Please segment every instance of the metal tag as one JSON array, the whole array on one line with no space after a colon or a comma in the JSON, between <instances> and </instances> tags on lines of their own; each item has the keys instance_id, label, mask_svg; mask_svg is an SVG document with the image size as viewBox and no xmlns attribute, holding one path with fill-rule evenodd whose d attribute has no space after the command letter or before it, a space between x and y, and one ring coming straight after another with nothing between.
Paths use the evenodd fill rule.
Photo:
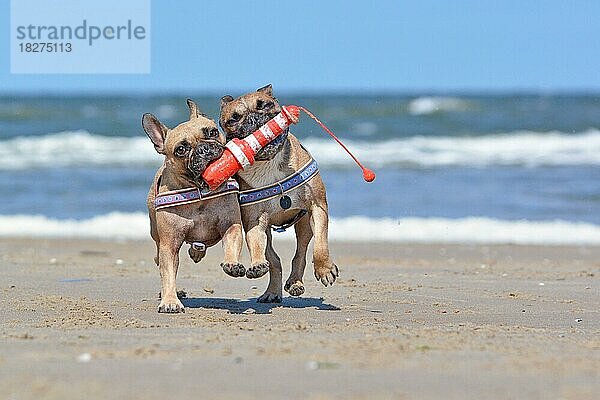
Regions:
<instances>
[{"instance_id":1,"label":"metal tag","mask_svg":"<svg viewBox=\"0 0 600 400\"><path fill-rule=\"evenodd\" d=\"M288 209L291 207L292 203L292 201L290 197L286 195L285 195L281 197L279 202L282 209Z\"/></svg>"},{"instance_id":2,"label":"metal tag","mask_svg":"<svg viewBox=\"0 0 600 400\"><path fill-rule=\"evenodd\" d=\"M197 251L206 251L206 246L204 243L200 242L193 242L191 245L192 249L193 249Z\"/></svg>"}]
</instances>

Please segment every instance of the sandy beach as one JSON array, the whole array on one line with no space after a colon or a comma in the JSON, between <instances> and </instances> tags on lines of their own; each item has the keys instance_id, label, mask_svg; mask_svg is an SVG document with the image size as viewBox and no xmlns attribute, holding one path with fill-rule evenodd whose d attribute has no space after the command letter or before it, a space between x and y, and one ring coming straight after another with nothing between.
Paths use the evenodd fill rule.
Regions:
<instances>
[{"instance_id":1,"label":"sandy beach","mask_svg":"<svg viewBox=\"0 0 600 400\"><path fill-rule=\"evenodd\" d=\"M339 1L287 2L280 1L12 0L0 4L4 27L0 33L0 169L0 400L397 400L600 400L600 73L600 23L600 1L494 2L484 7L479 2ZM158 313L161 283L150 232L148 202L163 194L155 235L162 245L179 237L211 243L224 238L237 252L240 236L224 222L245 222L254 250L265 251L263 229L308 211L284 233L273 233L274 248L281 257L285 284L296 247L295 224L302 247L310 226L320 262L330 263L321 248L326 236L340 275L330 288L315 279L310 245L301 298L284 293L282 303L259 304L270 278L230 278L221 268L223 251L219 242L198 265L189 258L187 244L181 249L176 284L185 313ZM204 202L229 176L239 182L241 219L234 204ZM242 261L250 277L265 270L260 259L252 267L245 242L241 260L228 253L227 262ZM162 272L173 301L172 274ZM225 267L235 276L241 267Z\"/></svg>"},{"instance_id":2,"label":"sandy beach","mask_svg":"<svg viewBox=\"0 0 600 400\"><path fill-rule=\"evenodd\" d=\"M161 399L167 396L224 399L236 398L369 399L426 398L434 399L529 398L592 399L600 390L600 301L598 279L600 272L600 247L547 247L500 245L436 245L387 243L333 243L332 250L342 275L331 289L316 283L309 268L305 277L307 290L303 298L285 297L282 304L265 305L254 302L266 285L266 277L256 280L227 278L218 266L221 248L212 248L205 260L196 265L184 256L178 278L179 289L186 291L186 314L166 315L157 313L158 273L152 261L153 249L151 241L115 241L39 239L3 239L0 243L2 258L1 291L0 397L9 399L132 398ZM291 259L293 243L283 241L276 246L285 261Z\"/></svg>"}]
</instances>

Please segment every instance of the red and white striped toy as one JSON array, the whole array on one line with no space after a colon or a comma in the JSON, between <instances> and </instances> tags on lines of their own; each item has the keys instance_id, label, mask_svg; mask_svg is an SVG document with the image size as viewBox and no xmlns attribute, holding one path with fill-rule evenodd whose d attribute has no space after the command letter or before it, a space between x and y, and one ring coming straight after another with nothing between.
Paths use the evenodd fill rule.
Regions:
<instances>
[{"instance_id":1,"label":"red and white striped toy","mask_svg":"<svg viewBox=\"0 0 600 400\"><path fill-rule=\"evenodd\" d=\"M370 182L375 179L375 173L362 165L346 147L327 127L305 108L293 105L281 106L282 111L264 125L250 135L243 139L234 138L226 144L226 148L220 158L209 164L201 176L212 191L217 188L241 169L243 169L255 163L254 156L267 144L284 132L290 125L299 122L300 109L305 112L318 123L343 147L363 171L363 176L365 181Z\"/></svg>"}]
</instances>

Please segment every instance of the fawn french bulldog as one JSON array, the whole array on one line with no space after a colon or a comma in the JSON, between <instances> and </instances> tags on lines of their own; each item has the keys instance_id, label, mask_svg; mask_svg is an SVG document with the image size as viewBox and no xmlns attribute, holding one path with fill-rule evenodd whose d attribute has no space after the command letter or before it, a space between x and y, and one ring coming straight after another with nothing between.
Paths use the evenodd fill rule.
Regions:
<instances>
[{"instance_id":1,"label":"fawn french bulldog","mask_svg":"<svg viewBox=\"0 0 600 400\"><path fill-rule=\"evenodd\" d=\"M200 176L207 165L221 155L224 149L225 137L219 130L215 122L200 112L196 104L191 100L187 100L190 111L189 121L184 122L172 129L167 128L153 114L143 114L142 125L158 153L165 156L164 164L157 171L147 199L151 229L151 236L155 242L157 250L155 261L159 268L161 280L161 300L157 311L167 313L185 312L184 306L178 298L175 281L179 263L179 250L185 242L190 243L189 255L194 262L198 262L204 257L206 248L214 245L222 239L224 252L224 257L221 267L229 276L240 277L246 274L245 268L239 261L243 240L243 235L237 187L220 188L212 193L207 191L207 186ZM160 201L174 201L179 203L165 204Z\"/></svg>"},{"instance_id":2,"label":"fawn french bulldog","mask_svg":"<svg viewBox=\"0 0 600 400\"><path fill-rule=\"evenodd\" d=\"M280 302L282 295L282 271L280 258L273 249L271 226L294 226L297 243L296 251L292 261L292 271L285 284L285 290L293 296L298 296L305 292L303 280L308 245L314 235L313 265L315 278L327 286L333 284L339 274L338 269L331 259L328 244L328 211L325 186L314 163L315 174L283 195L247 204L241 204L241 215L251 259L251 265L246 272L247 278L258 278L269 272L270 276L269 284L264 294L258 298L258 302ZM237 173L236 178L243 193L259 188L266 189L284 185L313 163L312 157L294 135L286 131L268 144L256 154L254 164ZM271 84L235 99L228 95L221 98L220 125L227 135L227 140L234 138L245 138L282 111L277 99L273 96Z\"/></svg>"}]
</instances>

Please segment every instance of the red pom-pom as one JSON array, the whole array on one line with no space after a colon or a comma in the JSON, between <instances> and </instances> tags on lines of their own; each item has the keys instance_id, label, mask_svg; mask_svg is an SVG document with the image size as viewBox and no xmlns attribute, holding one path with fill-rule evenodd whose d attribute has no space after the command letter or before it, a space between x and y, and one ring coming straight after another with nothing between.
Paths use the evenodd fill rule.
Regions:
<instances>
[{"instance_id":1,"label":"red pom-pom","mask_svg":"<svg viewBox=\"0 0 600 400\"><path fill-rule=\"evenodd\" d=\"M376 176L376 175L372 170L365 168L363 170L363 177L366 182L371 182L375 180Z\"/></svg>"}]
</instances>

